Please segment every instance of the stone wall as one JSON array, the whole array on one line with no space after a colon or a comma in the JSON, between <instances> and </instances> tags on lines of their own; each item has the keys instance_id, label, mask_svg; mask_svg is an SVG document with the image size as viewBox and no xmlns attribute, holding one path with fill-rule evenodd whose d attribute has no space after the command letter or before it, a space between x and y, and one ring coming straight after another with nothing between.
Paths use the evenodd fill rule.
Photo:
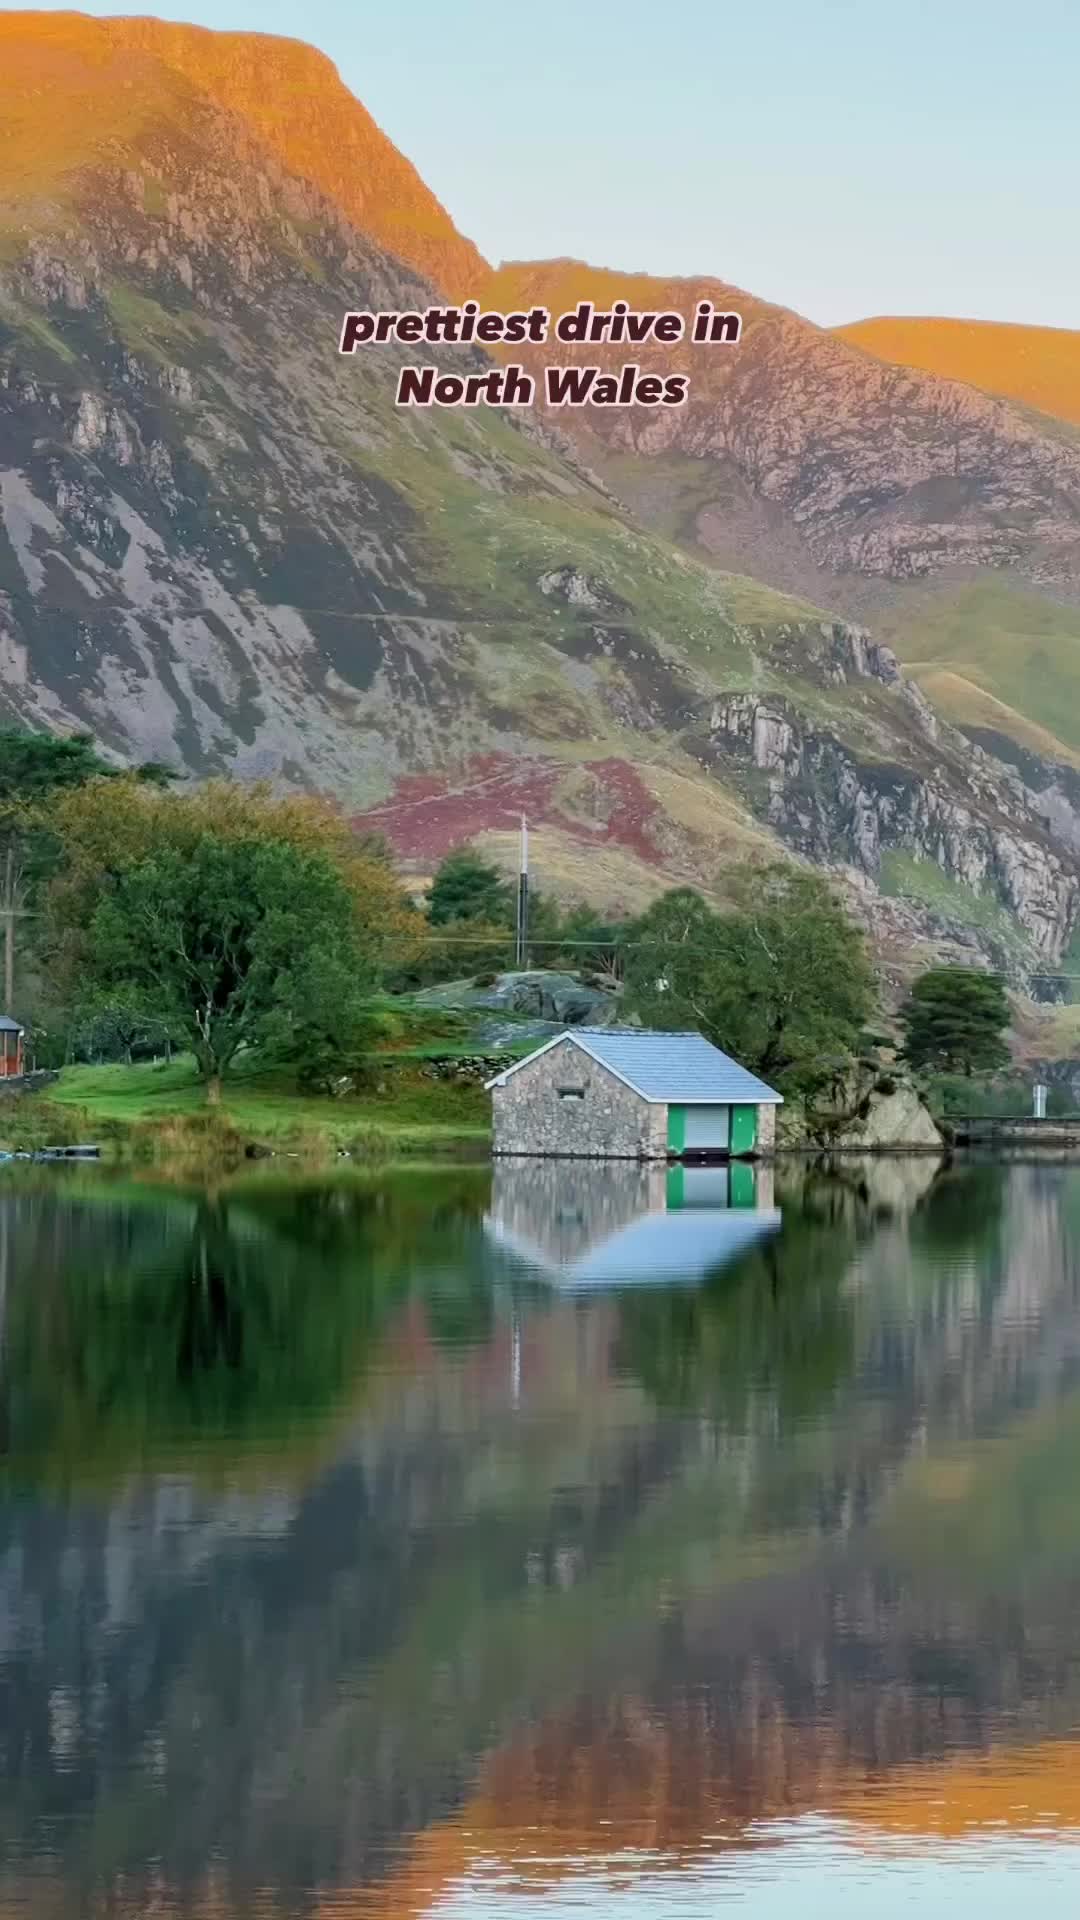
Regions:
<instances>
[{"instance_id":1,"label":"stone wall","mask_svg":"<svg viewBox=\"0 0 1080 1920\"><path fill-rule=\"evenodd\" d=\"M667 1148L667 1111L664 1105L649 1105L606 1068L598 1064L569 1038L533 1062L512 1073L504 1085L492 1087L494 1146L495 1154L528 1154L604 1158L666 1158ZM559 1087L583 1088L583 1099L561 1097Z\"/></svg>"},{"instance_id":2,"label":"stone wall","mask_svg":"<svg viewBox=\"0 0 1080 1920\"><path fill-rule=\"evenodd\" d=\"M497 1227L535 1248L539 1256L555 1267L570 1264L646 1214L666 1211L667 1166L656 1161L613 1160L602 1166L582 1160L569 1163L549 1157L501 1158L493 1168L490 1218Z\"/></svg>"},{"instance_id":3,"label":"stone wall","mask_svg":"<svg viewBox=\"0 0 1080 1920\"><path fill-rule=\"evenodd\" d=\"M757 1121L755 1151L760 1154L771 1154L775 1151L776 1121L777 1110L775 1104L759 1104L757 1111Z\"/></svg>"},{"instance_id":4,"label":"stone wall","mask_svg":"<svg viewBox=\"0 0 1080 1920\"><path fill-rule=\"evenodd\" d=\"M41 1091L59 1080L59 1072L55 1070L39 1070L20 1076L11 1076L0 1079L0 1098L17 1096Z\"/></svg>"}]
</instances>

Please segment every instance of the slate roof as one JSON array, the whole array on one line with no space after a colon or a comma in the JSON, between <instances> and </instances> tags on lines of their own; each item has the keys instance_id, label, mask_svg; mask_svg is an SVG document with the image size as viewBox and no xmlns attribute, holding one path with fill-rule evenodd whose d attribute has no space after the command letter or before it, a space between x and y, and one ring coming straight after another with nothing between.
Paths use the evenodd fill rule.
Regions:
<instances>
[{"instance_id":1,"label":"slate roof","mask_svg":"<svg viewBox=\"0 0 1080 1920\"><path fill-rule=\"evenodd\" d=\"M0 1031L22 1033L23 1029L18 1022L6 1015L0 1014Z\"/></svg>"},{"instance_id":2,"label":"slate roof","mask_svg":"<svg viewBox=\"0 0 1080 1920\"><path fill-rule=\"evenodd\" d=\"M570 1039L650 1103L703 1104L782 1104L783 1097L696 1032L662 1032L633 1028L578 1028L568 1029L488 1082L489 1087L501 1083L562 1040Z\"/></svg>"}]
</instances>

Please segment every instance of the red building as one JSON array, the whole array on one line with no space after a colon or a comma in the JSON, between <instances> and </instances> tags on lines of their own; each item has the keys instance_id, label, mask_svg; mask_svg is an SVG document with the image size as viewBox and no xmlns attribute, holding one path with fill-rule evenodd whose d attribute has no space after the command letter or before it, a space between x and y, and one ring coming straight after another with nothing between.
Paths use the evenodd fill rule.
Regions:
<instances>
[{"instance_id":1,"label":"red building","mask_svg":"<svg viewBox=\"0 0 1080 1920\"><path fill-rule=\"evenodd\" d=\"M17 1022L6 1015L0 1015L0 1077L4 1078L23 1075L24 1070L24 1030Z\"/></svg>"}]
</instances>

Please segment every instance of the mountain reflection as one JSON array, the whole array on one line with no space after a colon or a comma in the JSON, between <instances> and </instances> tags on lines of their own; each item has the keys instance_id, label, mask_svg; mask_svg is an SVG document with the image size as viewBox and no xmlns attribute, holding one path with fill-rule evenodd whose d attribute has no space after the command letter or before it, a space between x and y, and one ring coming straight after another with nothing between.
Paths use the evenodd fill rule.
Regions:
<instances>
[{"instance_id":1,"label":"mountain reflection","mask_svg":"<svg viewBox=\"0 0 1080 1920\"><path fill-rule=\"evenodd\" d=\"M1080 1509L1073 1494L1080 1429L1080 1174L1060 1167L956 1168L889 1162L811 1173L778 1170L774 1193L679 1195L646 1171L533 1167L524 1183L469 1169L295 1185L255 1180L210 1195L117 1189L86 1175L51 1186L15 1179L0 1197L6 1312L0 1381L0 1767L6 1836L0 1895L32 1912L150 1911L419 1913L485 1849L565 1859L646 1846L667 1859L764 1843L756 1822L817 1807L888 1827L883 1792L908 1810L1025 1748L1058 1784L1080 1707ZM675 1243L687 1213L768 1218L768 1231L648 1287L619 1253L622 1279L566 1287L559 1276L648 1220Z\"/></svg>"}]
</instances>

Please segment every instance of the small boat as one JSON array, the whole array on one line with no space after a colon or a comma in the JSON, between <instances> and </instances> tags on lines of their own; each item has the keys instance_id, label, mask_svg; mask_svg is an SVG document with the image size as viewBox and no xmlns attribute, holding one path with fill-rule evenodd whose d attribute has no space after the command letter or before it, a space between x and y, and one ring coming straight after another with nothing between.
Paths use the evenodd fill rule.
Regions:
<instances>
[{"instance_id":1,"label":"small boat","mask_svg":"<svg viewBox=\"0 0 1080 1920\"><path fill-rule=\"evenodd\" d=\"M34 1151L31 1157L36 1161L70 1160L95 1160L100 1158L101 1146L94 1144L84 1144L41 1148Z\"/></svg>"}]
</instances>

